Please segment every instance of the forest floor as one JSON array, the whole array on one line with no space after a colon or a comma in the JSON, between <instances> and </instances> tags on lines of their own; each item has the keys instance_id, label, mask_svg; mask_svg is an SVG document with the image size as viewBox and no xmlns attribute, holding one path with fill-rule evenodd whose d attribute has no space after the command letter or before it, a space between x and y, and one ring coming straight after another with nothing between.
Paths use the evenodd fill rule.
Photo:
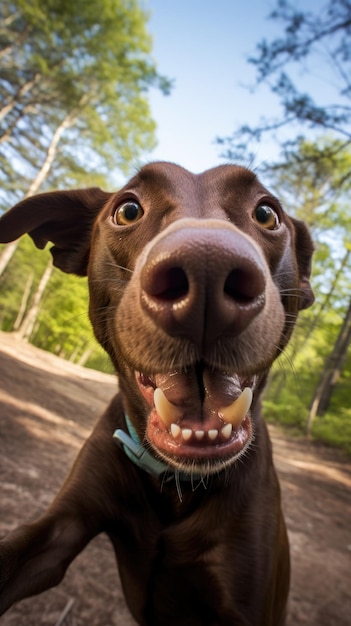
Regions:
<instances>
[{"instance_id":1,"label":"forest floor","mask_svg":"<svg viewBox=\"0 0 351 626\"><path fill-rule=\"evenodd\" d=\"M77 453L109 399L117 391L114 377L73 365L16 339L13 335L0 333L0 535L4 535L20 523L40 515L53 498ZM289 532L292 560L292 578L288 626L351 626L351 464L339 451L302 439L293 438L277 428L270 426L275 458L283 493L283 505ZM112 552L107 538L100 536L87 547L71 566L63 582L56 588L15 605L0 621L2 626L54 626L69 601L74 600L71 625L80 626L130 626L134 624L125 605Z\"/></svg>"}]
</instances>

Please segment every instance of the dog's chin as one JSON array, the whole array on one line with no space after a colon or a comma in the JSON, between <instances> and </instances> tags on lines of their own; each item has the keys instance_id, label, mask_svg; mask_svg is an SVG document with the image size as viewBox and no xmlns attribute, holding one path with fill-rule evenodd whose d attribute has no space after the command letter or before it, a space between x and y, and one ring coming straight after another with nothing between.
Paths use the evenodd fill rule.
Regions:
<instances>
[{"instance_id":1,"label":"dog's chin","mask_svg":"<svg viewBox=\"0 0 351 626\"><path fill-rule=\"evenodd\" d=\"M174 435L160 424L159 416L153 410L148 421L147 434L147 440L157 456L168 464L181 472L190 474L207 476L211 474L217 474L237 461L246 451L252 440L252 420L248 414L239 427L233 430L229 440L223 440L223 435L219 434L213 442L205 433L201 442L196 439L196 431L192 431L191 439L185 443L182 434Z\"/></svg>"},{"instance_id":2,"label":"dog's chin","mask_svg":"<svg viewBox=\"0 0 351 626\"><path fill-rule=\"evenodd\" d=\"M149 407L145 436L155 455L177 470L194 475L205 475L216 474L234 463L245 453L253 439L253 425L250 411L255 383L255 377L245 378L225 372L214 371L203 363L184 370L151 376L136 372L136 378L140 391Z\"/></svg>"}]
</instances>

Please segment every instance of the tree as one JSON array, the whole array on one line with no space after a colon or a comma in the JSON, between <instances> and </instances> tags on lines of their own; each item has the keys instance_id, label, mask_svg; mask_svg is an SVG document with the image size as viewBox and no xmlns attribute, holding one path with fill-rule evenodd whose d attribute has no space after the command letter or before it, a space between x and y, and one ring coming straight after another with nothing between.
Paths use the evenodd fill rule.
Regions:
<instances>
[{"instance_id":1,"label":"tree","mask_svg":"<svg viewBox=\"0 0 351 626\"><path fill-rule=\"evenodd\" d=\"M65 0L35 0L29 4L26 0L13 0L0 7L0 189L0 207L6 208L21 197L32 195L40 189L62 185L75 186L85 178L91 184L106 185L117 168L127 168L144 150L152 147L154 140L154 123L151 118L145 91L153 85L167 92L170 82L158 74L155 66L150 57L151 41L145 26L147 15L140 7L137 0L94 0L88 3L81 0L72 3ZM5 249L0 260L0 275L17 247L15 242Z\"/></svg>"},{"instance_id":2,"label":"tree","mask_svg":"<svg viewBox=\"0 0 351 626\"><path fill-rule=\"evenodd\" d=\"M30 307L23 318L22 322L19 326L17 331L21 338L28 341L32 333L39 314L40 306L41 301L46 287L50 279L53 270L53 266L50 259L42 276L36 291L34 295L32 303Z\"/></svg>"},{"instance_id":3,"label":"tree","mask_svg":"<svg viewBox=\"0 0 351 626\"><path fill-rule=\"evenodd\" d=\"M69 177L74 178L74 171L84 167L89 177L97 171L105 175L119 167L124 167L144 150L150 148L154 141L154 123L151 119L146 93L152 85L166 92L169 87L168 80L159 75L150 56L151 41L146 29L147 14L140 8L137 0L99 0L69 2L65 0L35 0L29 4L26 0L13 0L0 6L0 106L1 124L0 163L2 167L1 182L3 206L8 206L8 196L18 178L21 182L16 199L23 196L44 160L54 134L68 119L65 143L60 138L60 175L67 159L69 167L76 163Z\"/></svg>"},{"instance_id":4,"label":"tree","mask_svg":"<svg viewBox=\"0 0 351 626\"><path fill-rule=\"evenodd\" d=\"M307 422L307 433L310 433L313 421L316 416L322 416L328 408L334 388L339 378L342 366L347 357L347 349L351 341L351 299L348 308L332 351L327 360L314 396Z\"/></svg>"},{"instance_id":5,"label":"tree","mask_svg":"<svg viewBox=\"0 0 351 626\"><path fill-rule=\"evenodd\" d=\"M50 171L56 155L58 144L64 132L74 121L74 116L70 115L67 115L60 125L56 129L52 136L51 141L49 145L43 162L38 170L36 175L32 181L24 197L29 197L35 194L40 188L45 181ZM0 276L2 275L9 262L17 248L18 242L15 241L8 244L0 255Z\"/></svg>"},{"instance_id":6,"label":"tree","mask_svg":"<svg viewBox=\"0 0 351 626\"><path fill-rule=\"evenodd\" d=\"M350 255L351 247L349 242L350 224L350 211L349 206L350 182L346 176L351 169L351 150L344 147L342 141L335 139L320 138L315 141L299 140L295 149L286 150L285 159L266 168L265 174L270 180L270 186L277 189L277 195L289 213L307 222L312 233L316 248L314 257L312 278L316 299L315 305L300 317L291 343L271 377L267 396L268 401L286 413L286 404L291 408L291 422L299 415L300 425L310 432L314 417L323 415L337 384L341 368L345 366L351 335L344 330L347 326L351 281ZM294 400L299 385L299 398L304 401L298 407ZM306 425L306 407L311 404L312 408ZM343 337L343 341L336 339L339 335ZM303 381L303 393L300 385Z\"/></svg>"},{"instance_id":7,"label":"tree","mask_svg":"<svg viewBox=\"0 0 351 626\"><path fill-rule=\"evenodd\" d=\"M271 41L263 40L257 44L257 55L249 58L249 62L257 69L257 87L264 83L275 93L280 103L282 112L280 117L273 119L262 118L257 127L243 126L230 137L218 140L228 148L227 157L247 160L254 155L248 155L248 144L259 142L266 133L272 135L280 130L287 127L293 127L296 122L299 128L331 131L344 141L344 146L348 145L351 141L351 0L329 0L324 7L316 4L313 10L301 10L288 0L277 0L276 7L268 18L277 22L283 30L283 35ZM327 104L320 102L318 90L313 94L307 93L296 84L301 80L301 73L305 76L313 74L313 62L318 61L318 68L328 68L333 78L329 87L332 92L334 101ZM285 141L285 145L289 145L290 141Z\"/></svg>"},{"instance_id":8,"label":"tree","mask_svg":"<svg viewBox=\"0 0 351 626\"><path fill-rule=\"evenodd\" d=\"M52 259L49 250L38 251L29 236L21 238L16 252L1 278L0 301L0 320L1 328L6 331L18 331L26 340L30 334L30 343L76 362L83 362L88 359L87 365L108 371L108 358L94 339L87 311L88 294L87 279L64 274L52 266ZM47 279L52 270L50 280L47 284Z\"/></svg>"},{"instance_id":9,"label":"tree","mask_svg":"<svg viewBox=\"0 0 351 626\"><path fill-rule=\"evenodd\" d=\"M351 168L351 148L345 148L342 140L320 137L312 141L302 139L296 140L296 145L287 148L281 161L266 166L265 176L272 188L277 190L277 194L287 212L306 222L310 229L315 245L313 280L315 288L319 295L318 304L335 292L331 303L336 308L341 309L343 314L348 301L348 296L351 285L348 246L351 221L350 216L349 200L351 189L351 179L349 175ZM313 314L319 308L315 306L308 315ZM335 283L336 275L338 279L337 290Z\"/></svg>"}]
</instances>

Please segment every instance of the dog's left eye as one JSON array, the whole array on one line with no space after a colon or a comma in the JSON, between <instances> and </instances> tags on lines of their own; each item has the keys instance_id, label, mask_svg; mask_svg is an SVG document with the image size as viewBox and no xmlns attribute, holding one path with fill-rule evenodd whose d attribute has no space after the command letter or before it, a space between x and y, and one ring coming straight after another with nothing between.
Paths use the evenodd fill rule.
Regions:
<instances>
[{"instance_id":1,"label":"dog's left eye","mask_svg":"<svg viewBox=\"0 0 351 626\"><path fill-rule=\"evenodd\" d=\"M138 202L134 201L126 201L116 208L113 216L113 220L116 224L121 225L130 225L139 220L143 216L144 212L142 208Z\"/></svg>"},{"instance_id":2,"label":"dog's left eye","mask_svg":"<svg viewBox=\"0 0 351 626\"><path fill-rule=\"evenodd\" d=\"M279 226L279 219L277 214L272 207L266 204L261 204L256 207L253 216L255 220L259 225L265 229L270 230L276 230Z\"/></svg>"}]
</instances>

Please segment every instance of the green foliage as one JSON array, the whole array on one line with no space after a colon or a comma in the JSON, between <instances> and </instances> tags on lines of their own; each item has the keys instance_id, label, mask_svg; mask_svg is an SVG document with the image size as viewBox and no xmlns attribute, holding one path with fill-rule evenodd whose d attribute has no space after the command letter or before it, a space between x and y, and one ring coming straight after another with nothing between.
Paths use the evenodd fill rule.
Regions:
<instances>
[{"instance_id":1,"label":"green foliage","mask_svg":"<svg viewBox=\"0 0 351 626\"><path fill-rule=\"evenodd\" d=\"M349 356L332 397L329 409L323 416L316 419L313 424L312 435L325 443L337 446L345 450L347 454L351 455L351 411L350 400L351 378L351 351L349 348Z\"/></svg>"},{"instance_id":2,"label":"green foliage","mask_svg":"<svg viewBox=\"0 0 351 626\"><path fill-rule=\"evenodd\" d=\"M319 136L314 142L299 139L296 145L285 147L282 160L266 168L266 174L288 213L304 220L310 228L315 245L313 264L312 283L316 298L314 306L302 313L287 351L279 360L272 373L265 400L267 416L305 433L307 420L316 390L336 341L348 309L351 289L350 252L348 248L351 219L349 206L351 153L342 141ZM343 384L341 377L334 386L332 400L328 413L321 417L315 417L312 434L326 441L334 426L340 425L348 412L349 398L340 392ZM328 439L348 449L350 445L350 430L338 427L338 433ZM351 365L347 360L342 370L342 376L347 377Z\"/></svg>"},{"instance_id":3,"label":"green foliage","mask_svg":"<svg viewBox=\"0 0 351 626\"><path fill-rule=\"evenodd\" d=\"M336 339L340 326L340 317L332 311L325 312L317 327L307 342L305 340L311 318L311 311L304 312L299 322L291 343L287 350L274 365L264 399L265 418L270 422L283 424L297 434L305 434L307 417L318 382L326 360ZM349 346L349 356L340 375L340 379L336 382L329 409L322 417L317 417L313 423L312 432L313 437L331 445L336 445L351 455L351 416L350 399L351 377L351 350ZM297 347L298 351L294 353Z\"/></svg>"},{"instance_id":4,"label":"green foliage","mask_svg":"<svg viewBox=\"0 0 351 626\"><path fill-rule=\"evenodd\" d=\"M47 250L41 253L37 250L29 237L25 237L20 240L16 253L7 267L4 275L0 277L0 321L2 329L7 331L12 330L20 308L22 296L27 282L30 277L34 277L31 290L32 294L37 287L41 276L44 271L50 255ZM4 246L0 244L0 253Z\"/></svg>"},{"instance_id":5,"label":"green foliage","mask_svg":"<svg viewBox=\"0 0 351 626\"><path fill-rule=\"evenodd\" d=\"M342 321L338 313L328 310L322 314L311 336L306 340L309 324L298 324L290 349L291 358L282 356L279 363L275 367L266 396L268 410L266 414L269 418L294 428L301 433L305 433L307 420L316 389L328 358L337 338ZM349 356L340 373L340 378L336 380L328 411L321 417L317 416L314 420L311 433L313 437L322 440L326 443L335 444L351 453L351 434L348 419L350 414L351 352L349 345ZM311 317L305 314L304 318Z\"/></svg>"},{"instance_id":6,"label":"green foliage","mask_svg":"<svg viewBox=\"0 0 351 626\"><path fill-rule=\"evenodd\" d=\"M152 86L167 92L170 86L169 81L158 73L151 56L151 39L146 29L147 15L137 0L100 0L68 2L60 0L35 0L29 3L23 0L13 0L0 6L0 117L1 121L0 138L0 206L6 208L24 195L53 148L52 141L58 128L65 124L64 131L60 137L60 148L55 147L55 166L46 173L44 189L71 184L114 184L117 169L127 170L144 151L153 147L155 125L151 117L146 91Z\"/></svg>"},{"instance_id":7,"label":"green foliage","mask_svg":"<svg viewBox=\"0 0 351 626\"><path fill-rule=\"evenodd\" d=\"M351 408L343 406L345 407L338 407L338 410L334 413L328 411L325 415L314 422L312 429L312 434L314 438L324 442L326 444L338 447L344 450L347 454L351 456Z\"/></svg>"},{"instance_id":8,"label":"green foliage","mask_svg":"<svg viewBox=\"0 0 351 626\"><path fill-rule=\"evenodd\" d=\"M37 322L37 328L32 338L33 342L37 345L45 345L49 351L56 353L65 358L69 359L74 351L78 349L80 355L92 339L87 312L87 302L88 296L86 279L79 280L74 275L63 276L61 272L54 268L53 274L45 292L40 313Z\"/></svg>"},{"instance_id":9,"label":"green foliage","mask_svg":"<svg viewBox=\"0 0 351 626\"><path fill-rule=\"evenodd\" d=\"M87 312L88 308L88 289L86 279L64 274L55 268L43 297L35 328L30 339L33 344L56 354L77 363L83 358L85 365L107 372L112 372L108 358L94 338ZM50 257L49 250L41 251L37 250L29 237L25 237L20 240L18 248L0 279L0 325L2 330L9 331L13 330L27 281L32 274L33 279L26 309L30 307L36 289Z\"/></svg>"},{"instance_id":10,"label":"green foliage","mask_svg":"<svg viewBox=\"0 0 351 626\"><path fill-rule=\"evenodd\" d=\"M288 213L306 222L310 229L315 246L313 261L312 283L316 294L316 304L307 314L313 324L313 318L317 319L321 309L329 308L329 317L335 315L339 325L346 308L351 290L351 271L347 249L351 224L351 217L349 205L350 185L349 174L351 166L351 151L339 140L320 137L313 142L299 139L296 149L291 148L285 151L283 160L268 167L266 173L274 190Z\"/></svg>"}]
</instances>

